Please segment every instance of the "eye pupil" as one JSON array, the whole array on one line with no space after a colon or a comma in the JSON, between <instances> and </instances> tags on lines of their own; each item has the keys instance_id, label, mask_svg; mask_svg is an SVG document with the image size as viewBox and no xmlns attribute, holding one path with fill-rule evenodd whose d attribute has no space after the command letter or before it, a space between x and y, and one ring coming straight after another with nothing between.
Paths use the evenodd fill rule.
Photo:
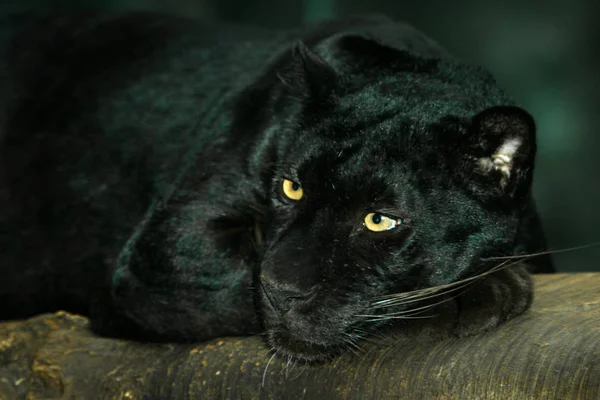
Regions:
<instances>
[{"instance_id":1,"label":"eye pupil","mask_svg":"<svg viewBox=\"0 0 600 400\"><path fill-rule=\"evenodd\" d=\"M292 184L292 189L295 191L299 190L300 186L298 183L294 182Z\"/></svg>"},{"instance_id":2,"label":"eye pupil","mask_svg":"<svg viewBox=\"0 0 600 400\"><path fill-rule=\"evenodd\" d=\"M375 213L372 216L372 220L374 224L378 224L381 223L382 218L381 214Z\"/></svg>"}]
</instances>

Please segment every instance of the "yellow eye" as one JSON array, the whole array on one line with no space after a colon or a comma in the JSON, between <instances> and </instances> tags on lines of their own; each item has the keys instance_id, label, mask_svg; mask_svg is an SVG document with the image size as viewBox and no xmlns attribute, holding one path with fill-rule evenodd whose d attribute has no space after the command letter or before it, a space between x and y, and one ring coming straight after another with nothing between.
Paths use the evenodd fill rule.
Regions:
<instances>
[{"instance_id":1,"label":"yellow eye","mask_svg":"<svg viewBox=\"0 0 600 400\"><path fill-rule=\"evenodd\" d=\"M286 197L287 197L292 200L298 201L298 200L302 199L303 195L303 190L299 184L290 180L284 178L283 183L283 191Z\"/></svg>"},{"instance_id":2,"label":"yellow eye","mask_svg":"<svg viewBox=\"0 0 600 400\"><path fill-rule=\"evenodd\" d=\"M364 220L364 224L366 228L372 231L376 232L380 232L390 230L394 228L402 223L402 221L391 218L378 213L370 213L365 216Z\"/></svg>"}]
</instances>

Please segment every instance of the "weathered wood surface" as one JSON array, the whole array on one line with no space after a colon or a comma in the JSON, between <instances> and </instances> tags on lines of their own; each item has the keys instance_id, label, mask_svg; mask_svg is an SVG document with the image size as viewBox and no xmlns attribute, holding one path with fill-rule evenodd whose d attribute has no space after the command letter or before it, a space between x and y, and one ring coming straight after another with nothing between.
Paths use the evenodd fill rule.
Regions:
<instances>
[{"instance_id":1,"label":"weathered wood surface","mask_svg":"<svg viewBox=\"0 0 600 400\"><path fill-rule=\"evenodd\" d=\"M0 324L0 399L255 399L387 399L520 399L600 399L600 273L580 273L536 276L536 299L531 311L492 332L475 337L460 339L439 336L437 340L425 339L426 333L446 331L442 320L425 320L416 328L425 333L409 339L400 335L375 343L365 342L362 355L347 354L326 365L286 367L287 360L274 358L266 370L270 356L260 338L228 338L195 345L167 345L143 344L99 338L88 332L87 319L63 313L41 316L25 321Z\"/></svg>"}]
</instances>

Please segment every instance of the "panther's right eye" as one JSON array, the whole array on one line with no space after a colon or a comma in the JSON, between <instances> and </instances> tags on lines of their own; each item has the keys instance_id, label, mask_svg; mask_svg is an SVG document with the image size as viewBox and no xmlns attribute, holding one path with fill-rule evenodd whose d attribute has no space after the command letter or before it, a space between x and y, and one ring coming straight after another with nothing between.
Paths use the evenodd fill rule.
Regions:
<instances>
[{"instance_id":1,"label":"panther's right eye","mask_svg":"<svg viewBox=\"0 0 600 400\"><path fill-rule=\"evenodd\" d=\"M304 194L303 190L300 184L284 178L282 185L283 192L286 197L292 200L298 201L302 199Z\"/></svg>"},{"instance_id":2,"label":"panther's right eye","mask_svg":"<svg viewBox=\"0 0 600 400\"><path fill-rule=\"evenodd\" d=\"M365 216L363 225L371 231L376 232L388 231L402 224L402 219L396 219L383 215L379 213L370 213Z\"/></svg>"}]
</instances>

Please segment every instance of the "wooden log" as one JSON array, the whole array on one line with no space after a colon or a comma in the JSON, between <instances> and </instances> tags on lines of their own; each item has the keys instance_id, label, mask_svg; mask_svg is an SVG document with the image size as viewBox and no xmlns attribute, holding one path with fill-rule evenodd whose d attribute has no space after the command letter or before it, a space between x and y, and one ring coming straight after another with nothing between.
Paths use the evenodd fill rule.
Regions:
<instances>
[{"instance_id":1,"label":"wooden log","mask_svg":"<svg viewBox=\"0 0 600 400\"><path fill-rule=\"evenodd\" d=\"M468 338L449 338L450 317L424 320L372 342L361 343L361 352L350 352L326 364L310 366L288 364L287 358L272 357L260 337L219 339L194 345L147 344L108 339L95 336L89 331L87 318L60 312L27 320L0 324L0 399L260 399L462 399L583 399L600 400L600 273L536 275L536 298L530 312L503 325L495 331Z\"/></svg>"}]
</instances>

